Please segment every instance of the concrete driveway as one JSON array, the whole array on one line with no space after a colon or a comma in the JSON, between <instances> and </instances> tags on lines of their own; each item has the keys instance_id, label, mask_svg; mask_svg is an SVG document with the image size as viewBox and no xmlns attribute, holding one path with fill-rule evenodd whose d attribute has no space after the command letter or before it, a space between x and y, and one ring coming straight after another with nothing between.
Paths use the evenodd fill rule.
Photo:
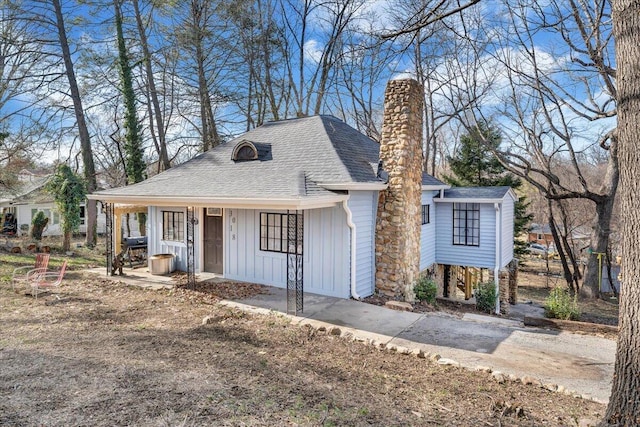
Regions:
<instances>
[{"instance_id":1,"label":"concrete driveway","mask_svg":"<svg viewBox=\"0 0 640 427\"><path fill-rule=\"evenodd\" d=\"M292 317L299 322L323 322L352 330L353 334L362 338L369 338L381 343L440 354L442 363L458 364L471 369L482 367L523 378L528 377L539 381L544 385L557 385L563 389L603 403L607 402L610 394L615 356L616 342L608 339L559 331L524 327L521 321L466 313L463 318L439 312L426 314L398 311L353 300L347 300L309 294L304 294L304 312ZM228 304L247 309L255 307L286 313L286 290L267 286L268 293Z\"/></svg>"}]
</instances>

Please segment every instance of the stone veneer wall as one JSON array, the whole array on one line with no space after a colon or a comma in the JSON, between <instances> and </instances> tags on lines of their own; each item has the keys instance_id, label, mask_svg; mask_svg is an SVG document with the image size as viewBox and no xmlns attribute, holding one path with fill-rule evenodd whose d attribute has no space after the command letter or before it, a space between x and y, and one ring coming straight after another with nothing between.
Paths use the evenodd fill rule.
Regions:
<instances>
[{"instance_id":1,"label":"stone veneer wall","mask_svg":"<svg viewBox=\"0 0 640 427\"><path fill-rule=\"evenodd\" d=\"M444 298L445 292L445 283L448 283L448 287L447 292L448 298L452 299L456 298L457 288L456 281L457 279L454 266L449 266L448 273L449 277L447 278L445 275L446 270L445 265L441 264L434 264L433 268L435 272L434 277L437 287L437 297Z\"/></svg>"},{"instance_id":2,"label":"stone veneer wall","mask_svg":"<svg viewBox=\"0 0 640 427\"><path fill-rule=\"evenodd\" d=\"M517 304L517 288L518 266L518 260L514 259L506 266L500 270L500 287L499 291L500 297L500 310L501 314L509 314L509 305L513 305Z\"/></svg>"},{"instance_id":3,"label":"stone veneer wall","mask_svg":"<svg viewBox=\"0 0 640 427\"><path fill-rule=\"evenodd\" d=\"M376 289L386 295L412 302L414 298L413 287L419 275L421 224L421 191L423 159L422 144L423 89L417 81L410 79L389 81L385 93L384 114L380 148L380 157L383 169L389 174L389 187L380 193L376 226Z\"/></svg>"},{"instance_id":4,"label":"stone veneer wall","mask_svg":"<svg viewBox=\"0 0 640 427\"><path fill-rule=\"evenodd\" d=\"M510 304L514 305L518 303L518 294L517 290L518 274L518 269L519 263L518 259L514 259L508 264L509 274L509 295L508 299Z\"/></svg>"}]
</instances>

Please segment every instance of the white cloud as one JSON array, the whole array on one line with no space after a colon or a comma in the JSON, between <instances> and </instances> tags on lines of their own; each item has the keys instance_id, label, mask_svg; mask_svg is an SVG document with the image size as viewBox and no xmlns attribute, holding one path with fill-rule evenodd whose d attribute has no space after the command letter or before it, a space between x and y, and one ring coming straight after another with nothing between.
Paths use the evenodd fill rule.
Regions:
<instances>
[{"instance_id":1,"label":"white cloud","mask_svg":"<svg viewBox=\"0 0 640 427\"><path fill-rule=\"evenodd\" d=\"M323 54L323 50L324 46L322 46L320 42L314 39L312 39L305 42L304 47L304 59L312 62L316 64L320 63Z\"/></svg>"}]
</instances>

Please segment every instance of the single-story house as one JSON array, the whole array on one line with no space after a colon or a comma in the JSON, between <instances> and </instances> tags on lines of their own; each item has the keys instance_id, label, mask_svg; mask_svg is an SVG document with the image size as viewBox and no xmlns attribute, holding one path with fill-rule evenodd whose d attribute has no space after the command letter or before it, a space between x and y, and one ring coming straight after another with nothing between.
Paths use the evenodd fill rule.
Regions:
<instances>
[{"instance_id":1,"label":"single-story house","mask_svg":"<svg viewBox=\"0 0 640 427\"><path fill-rule=\"evenodd\" d=\"M537 224L533 223L528 231L528 237L527 241L530 243L536 243L544 245L548 247L554 243L553 235L551 231L551 227L547 224ZM570 238L572 241L581 243L588 242L590 238L590 230L586 227L580 226L572 229L570 233Z\"/></svg>"},{"instance_id":2,"label":"single-story house","mask_svg":"<svg viewBox=\"0 0 640 427\"><path fill-rule=\"evenodd\" d=\"M35 174L24 169L18 176L18 184L14 192L4 192L0 197L0 216L11 213L17 222L17 235L29 235L31 224L34 217L38 212L43 212L48 220L48 224L44 231L42 236L61 236L62 232L59 214L52 195L45 191L45 185L52 175L48 174ZM103 234L106 230L106 217L100 203L98 205L97 232ZM78 232L86 234L85 213L85 206L83 203L80 207L80 224ZM132 235L136 234L138 224L132 219Z\"/></svg>"},{"instance_id":3,"label":"single-story house","mask_svg":"<svg viewBox=\"0 0 640 427\"><path fill-rule=\"evenodd\" d=\"M142 210L148 213L147 230L149 254L174 254L177 268L189 273L212 272L229 279L297 289L312 293L343 298L364 298L379 291L404 299L412 299L411 289L420 272L428 272L442 283L442 265L465 266L488 269L497 282L501 272L513 259L513 209L516 196L510 187L470 188L452 188L437 179L422 172L421 135L411 135L409 139L386 138L384 126L382 143L376 142L335 117L321 115L267 123L170 169L137 184L100 191L88 196L107 204L107 212ZM385 114L385 126L403 132L406 127ZM396 91L403 91L413 80L390 81ZM420 117L419 111L403 116ZM397 96L400 102L407 103L405 96Z\"/></svg>"}]
</instances>

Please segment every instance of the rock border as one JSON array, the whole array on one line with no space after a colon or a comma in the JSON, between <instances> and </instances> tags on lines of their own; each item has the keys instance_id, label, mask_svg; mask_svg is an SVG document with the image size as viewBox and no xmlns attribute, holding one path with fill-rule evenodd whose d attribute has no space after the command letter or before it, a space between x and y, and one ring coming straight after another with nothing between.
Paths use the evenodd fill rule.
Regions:
<instances>
[{"instance_id":1,"label":"rock border","mask_svg":"<svg viewBox=\"0 0 640 427\"><path fill-rule=\"evenodd\" d=\"M290 320L292 324L299 327L306 326L313 328L316 333L328 335L374 347L381 351L386 351L406 356L412 356L420 359L424 359L443 367L447 366L490 374L492 379L500 384L508 382L519 382L523 384L541 388L550 391L603 404L608 404L587 394L582 394L558 384L550 383L544 383L538 379L531 376L518 377L512 374L507 374L500 371L494 371L491 367L479 365L471 366L463 364L453 359L442 357L439 353L426 352L418 347L412 348L392 343L394 337L362 331L351 328L341 327L325 322L291 315L268 309L248 305L232 301L224 300L218 303L225 307L236 308L249 313L284 317ZM211 323L210 316L203 318L203 325Z\"/></svg>"},{"instance_id":2,"label":"rock border","mask_svg":"<svg viewBox=\"0 0 640 427\"><path fill-rule=\"evenodd\" d=\"M546 328L550 328L575 332L606 333L617 334L619 330L617 326L584 322L576 321L525 316L523 322L525 326L541 327Z\"/></svg>"}]
</instances>

